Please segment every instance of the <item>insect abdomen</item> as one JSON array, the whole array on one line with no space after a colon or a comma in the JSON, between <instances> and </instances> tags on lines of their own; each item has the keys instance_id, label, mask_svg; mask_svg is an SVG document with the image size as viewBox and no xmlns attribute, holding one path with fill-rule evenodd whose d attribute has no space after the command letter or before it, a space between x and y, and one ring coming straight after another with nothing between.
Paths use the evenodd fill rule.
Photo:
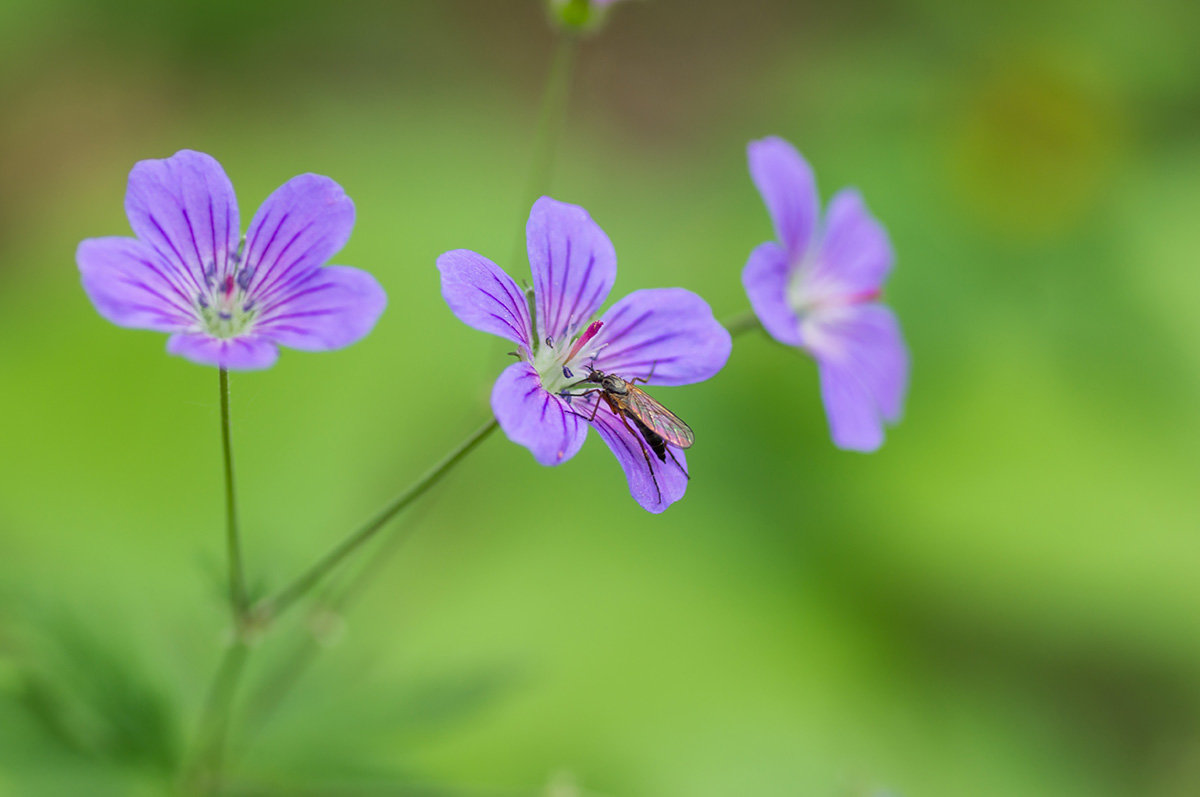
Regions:
<instances>
[{"instance_id":1,"label":"insect abdomen","mask_svg":"<svg viewBox=\"0 0 1200 797\"><path fill-rule=\"evenodd\" d=\"M627 416L632 420L637 428L660 461L665 462L667 453L666 448L667 444L664 438L651 429L634 415L629 414Z\"/></svg>"}]
</instances>

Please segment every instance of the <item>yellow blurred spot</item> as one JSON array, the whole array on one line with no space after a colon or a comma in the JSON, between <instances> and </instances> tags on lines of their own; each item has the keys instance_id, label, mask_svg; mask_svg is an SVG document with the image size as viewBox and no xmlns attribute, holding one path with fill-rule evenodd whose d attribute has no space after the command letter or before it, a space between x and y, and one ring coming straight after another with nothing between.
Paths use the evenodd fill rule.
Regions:
<instances>
[{"instance_id":1,"label":"yellow blurred spot","mask_svg":"<svg viewBox=\"0 0 1200 797\"><path fill-rule=\"evenodd\" d=\"M1021 238L1053 236L1070 228L1103 195L1113 174L1120 138L1116 116L1102 94L1084 85L1061 61L1035 57L1017 63L1007 60L1001 72L972 86L947 155L953 185L965 204L987 226Z\"/></svg>"}]
</instances>

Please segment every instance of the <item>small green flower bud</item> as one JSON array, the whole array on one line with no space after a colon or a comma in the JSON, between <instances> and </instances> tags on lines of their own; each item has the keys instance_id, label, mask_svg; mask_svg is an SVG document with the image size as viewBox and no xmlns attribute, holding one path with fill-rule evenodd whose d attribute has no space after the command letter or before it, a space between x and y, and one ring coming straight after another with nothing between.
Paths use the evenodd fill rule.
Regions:
<instances>
[{"instance_id":1,"label":"small green flower bud","mask_svg":"<svg viewBox=\"0 0 1200 797\"><path fill-rule=\"evenodd\" d=\"M549 8L553 21L565 30L576 32L588 32L596 29L607 15L608 8L615 0L549 0Z\"/></svg>"}]
</instances>

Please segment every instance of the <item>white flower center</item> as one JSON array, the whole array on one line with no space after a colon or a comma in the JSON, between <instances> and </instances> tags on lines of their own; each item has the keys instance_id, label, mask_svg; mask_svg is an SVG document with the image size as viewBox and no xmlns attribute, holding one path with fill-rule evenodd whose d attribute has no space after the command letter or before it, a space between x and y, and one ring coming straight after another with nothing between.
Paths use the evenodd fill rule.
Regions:
<instances>
[{"instance_id":1,"label":"white flower center","mask_svg":"<svg viewBox=\"0 0 1200 797\"><path fill-rule=\"evenodd\" d=\"M533 366L537 370L544 388L550 393L557 394L585 378L590 371L591 364L599 352L606 344L598 344L595 339L603 323L598 321L589 325L581 335L566 338L557 341L550 339L542 341L532 361Z\"/></svg>"},{"instance_id":2,"label":"white flower center","mask_svg":"<svg viewBox=\"0 0 1200 797\"><path fill-rule=\"evenodd\" d=\"M811 316L833 314L856 305L877 300L880 292L875 290L852 291L837 280L830 277L815 255L804 258L789 279L786 291L787 302L802 322Z\"/></svg>"},{"instance_id":3,"label":"white flower center","mask_svg":"<svg viewBox=\"0 0 1200 797\"><path fill-rule=\"evenodd\" d=\"M233 338L245 333L251 327L260 310L246 292L253 272L249 267L238 268L236 257L230 259L233 270L224 275L218 274L214 266L205 270L205 285L195 298L195 306L198 318L205 331L215 338Z\"/></svg>"},{"instance_id":4,"label":"white flower center","mask_svg":"<svg viewBox=\"0 0 1200 797\"><path fill-rule=\"evenodd\" d=\"M831 331L836 328L838 322L851 314L855 306L876 300L880 294L879 289L857 290L849 289L846 284L829 275L828 269L823 269L818 256L811 255L804 258L788 280L786 299L798 318L802 345L813 351L819 351L828 357L845 357L846 346L844 337Z\"/></svg>"}]
</instances>

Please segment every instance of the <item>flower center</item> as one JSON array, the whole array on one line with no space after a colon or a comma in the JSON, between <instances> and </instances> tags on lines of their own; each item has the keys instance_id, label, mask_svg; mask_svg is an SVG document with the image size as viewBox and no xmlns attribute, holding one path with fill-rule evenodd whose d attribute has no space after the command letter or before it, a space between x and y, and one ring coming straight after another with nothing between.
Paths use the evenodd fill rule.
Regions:
<instances>
[{"instance_id":1,"label":"flower center","mask_svg":"<svg viewBox=\"0 0 1200 797\"><path fill-rule=\"evenodd\" d=\"M788 303L801 319L818 313L836 311L840 309L874 301L879 298L881 291L877 289L847 292L843 285L823 274L818 261L807 257L795 270L789 281L786 294Z\"/></svg>"},{"instance_id":2,"label":"flower center","mask_svg":"<svg viewBox=\"0 0 1200 797\"><path fill-rule=\"evenodd\" d=\"M605 344L597 344L594 339L604 324L600 320L590 324L581 335L576 338L568 337L559 341L547 338L538 349L532 363L539 374L543 386L549 393L558 394L568 387L585 378L589 372L591 363Z\"/></svg>"},{"instance_id":3,"label":"flower center","mask_svg":"<svg viewBox=\"0 0 1200 797\"><path fill-rule=\"evenodd\" d=\"M205 285L197 294L195 301L198 317L206 332L216 338L233 338L245 333L252 325L259 311L253 299L249 297L247 291L253 271L250 267L240 267L238 256L232 255L229 264L232 268L227 274L219 274L215 266L211 265L204 270Z\"/></svg>"}]
</instances>

